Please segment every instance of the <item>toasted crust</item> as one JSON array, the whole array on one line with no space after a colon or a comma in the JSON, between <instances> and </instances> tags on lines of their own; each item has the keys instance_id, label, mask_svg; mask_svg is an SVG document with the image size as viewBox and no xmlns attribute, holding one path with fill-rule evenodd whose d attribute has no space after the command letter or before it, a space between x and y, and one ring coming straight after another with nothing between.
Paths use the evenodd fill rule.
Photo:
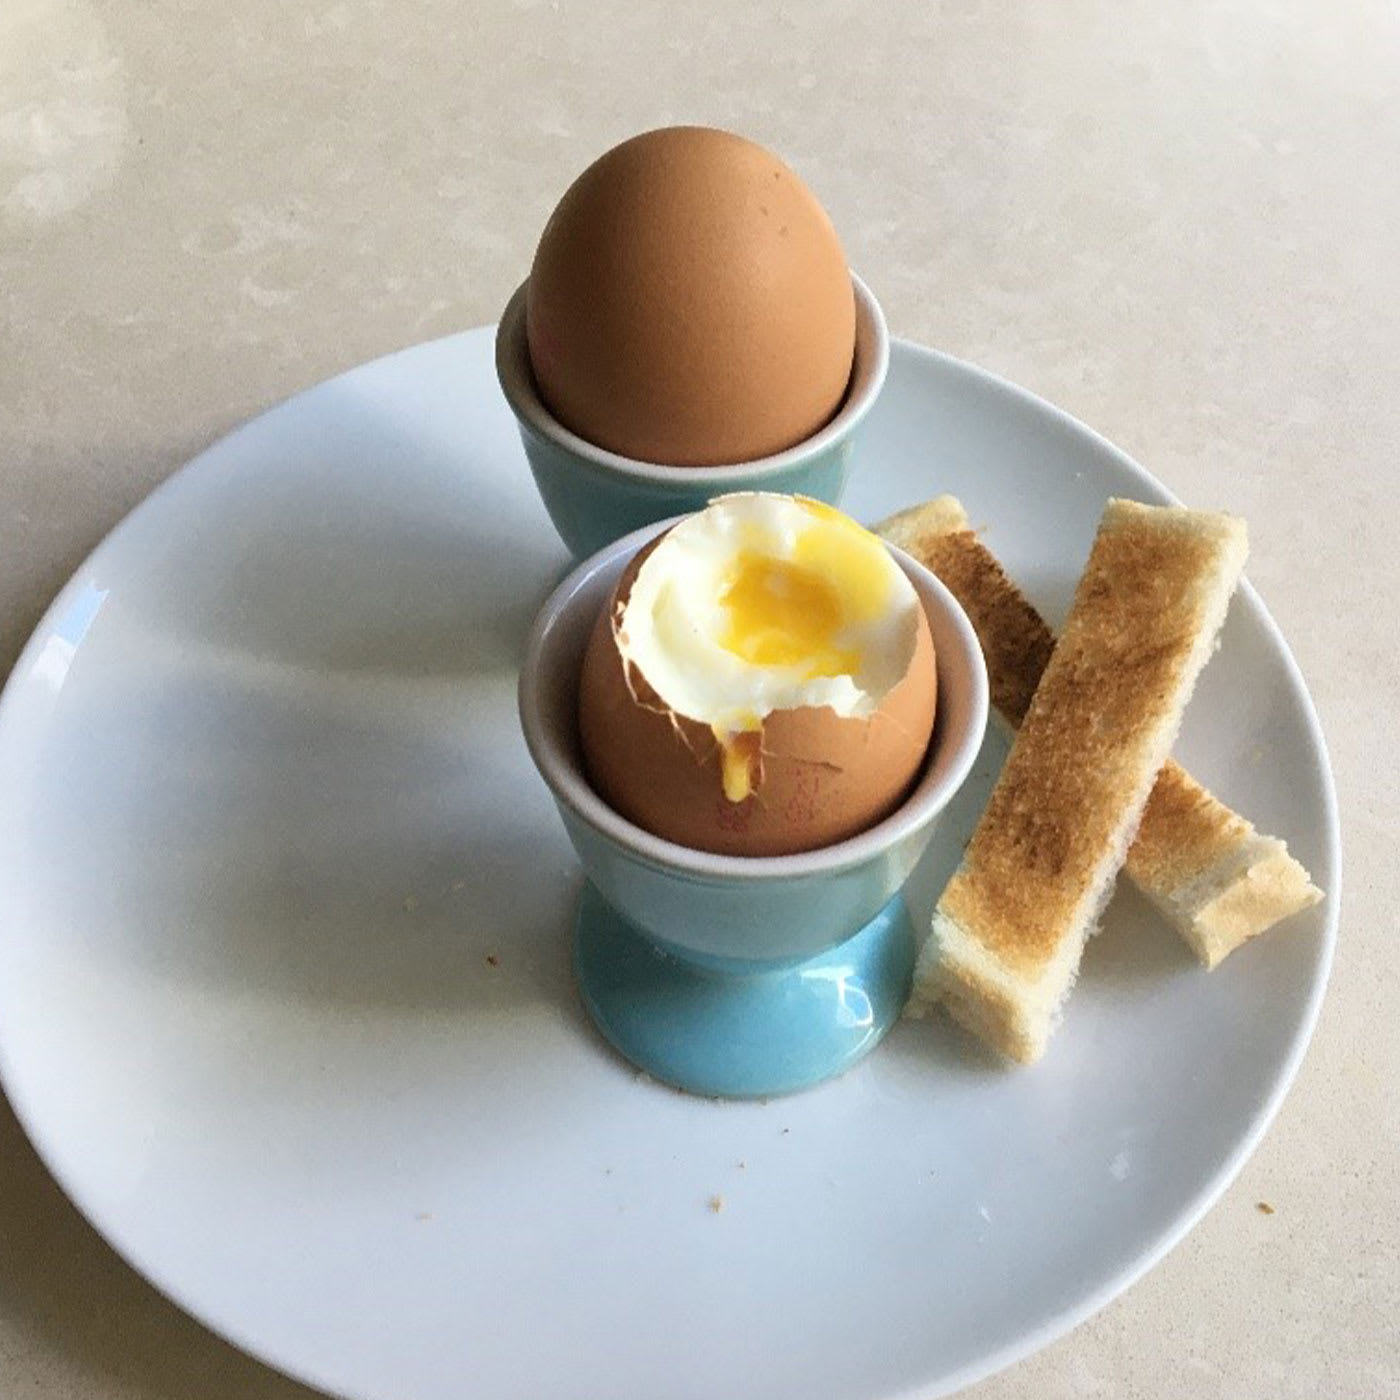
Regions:
<instances>
[{"instance_id":1,"label":"toasted crust","mask_svg":"<svg viewBox=\"0 0 1400 1400\"><path fill-rule=\"evenodd\" d=\"M1171 891L1180 889L1213 864L1223 849L1235 848L1253 833L1250 824L1219 801L1172 760L1167 761L1154 787L1136 840L1129 853L1126 868L1135 881L1151 891Z\"/></svg>"},{"instance_id":2,"label":"toasted crust","mask_svg":"<svg viewBox=\"0 0 1400 1400\"><path fill-rule=\"evenodd\" d=\"M1014 726L1021 724L1056 642L1048 626L1006 575L998 561L973 533L961 504L954 497L944 496L886 519L875 530L924 564L952 591L967 612L985 654L992 705Z\"/></svg>"},{"instance_id":3,"label":"toasted crust","mask_svg":"<svg viewBox=\"0 0 1400 1400\"><path fill-rule=\"evenodd\" d=\"M1324 896L1281 841L1261 834L1170 759L1159 773L1125 864L1126 874L1175 927L1203 964L1214 968L1233 949L1287 917L1318 902ZM968 613L986 656L993 705L1013 728L1020 725L1055 642L1049 628L970 527L964 509L954 497L943 496L890 517L875 529L925 564L944 581Z\"/></svg>"},{"instance_id":4,"label":"toasted crust","mask_svg":"<svg viewBox=\"0 0 1400 1400\"><path fill-rule=\"evenodd\" d=\"M1110 500L1065 625L964 857L936 906L934 984L920 983L919 996L943 996L953 1016L1002 1052L1023 1062L1040 1057L1076 974L1082 948L1105 902L1196 681L1212 650L1246 555L1244 524L1226 515Z\"/></svg>"}]
</instances>

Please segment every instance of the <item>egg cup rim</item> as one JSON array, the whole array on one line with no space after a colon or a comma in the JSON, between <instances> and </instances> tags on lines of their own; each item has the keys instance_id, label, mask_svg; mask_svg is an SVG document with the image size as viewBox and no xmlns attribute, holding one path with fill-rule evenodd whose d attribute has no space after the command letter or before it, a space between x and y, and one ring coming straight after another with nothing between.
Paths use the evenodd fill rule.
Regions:
<instances>
[{"instance_id":1,"label":"egg cup rim","mask_svg":"<svg viewBox=\"0 0 1400 1400\"><path fill-rule=\"evenodd\" d=\"M518 707L523 735L533 762L556 801L631 857L683 880L750 882L786 880L834 875L866 863L920 832L940 814L964 784L980 751L989 719L989 687L984 657L971 622L953 594L934 574L906 552L888 541L882 541L913 584L927 613L931 599L952 626L963 646L956 662L936 647L939 700L933 742L954 746L950 763L940 775L928 758L910 792L894 812L854 836L812 850L779 856L743 856L704 851L659 837L625 818L599 796L586 777L580 755L571 759L568 745L552 731L541 694L542 659L551 645L559 645L555 632L574 599L599 573L615 569L617 577L638 548L682 519L684 515L642 527L596 552L567 572L541 607L532 626L518 680ZM939 734L939 724L946 714L943 691L949 663L962 665L970 690L967 722L961 735ZM597 618L589 615L581 625L584 643Z\"/></svg>"},{"instance_id":2,"label":"egg cup rim","mask_svg":"<svg viewBox=\"0 0 1400 1400\"><path fill-rule=\"evenodd\" d=\"M509 299L496 329L495 360L498 382L516 419L566 452L597 469L655 485L720 487L740 479L749 483L787 471L842 440L860 424L878 397L888 373L891 340L882 308L865 282L851 269L850 274L856 301L856 329L852 371L848 389L835 413L817 431L782 451L744 461L704 466L677 466L631 458L582 438L558 420L541 399L529 362L525 328L525 304L530 278L521 282Z\"/></svg>"}]
</instances>

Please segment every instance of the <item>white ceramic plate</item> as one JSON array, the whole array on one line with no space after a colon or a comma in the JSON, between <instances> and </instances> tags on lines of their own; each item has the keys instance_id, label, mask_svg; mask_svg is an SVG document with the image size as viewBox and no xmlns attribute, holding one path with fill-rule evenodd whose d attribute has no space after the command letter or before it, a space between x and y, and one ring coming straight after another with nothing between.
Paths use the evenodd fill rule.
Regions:
<instances>
[{"instance_id":1,"label":"white ceramic plate","mask_svg":"<svg viewBox=\"0 0 1400 1400\"><path fill-rule=\"evenodd\" d=\"M1104 1304L1177 1241L1236 1173L1280 1102L1311 1031L1331 957L1339 869L1333 790L1313 710L1286 648L1256 597L1243 591L1192 706L1178 754L1219 793L1292 846L1331 898L1206 974L1136 897L1116 900L1046 1060L1029 1071L998 1068L941 1021L905 1025L844 1081L769 1104L700 1102L639 1079L587 1026L570 985L567 933L579 871L516 729L515 664L531 613L567 561L538 502L492 371L491 331L481 329L374 362L287 403L223 441L158 491L103 544L56 601L15 671L0 707L0 1065L10 1098L46 1162L82 1211L139 1271L212 1328L274 1365L336 1393L387 1400L608 1396L612 1400L858 1400L949 1391L1034 1349ZM846 504L867 519L947 489L959 494L1013 574L1058 622L1107 494L1164 500L1165 491L1103 440L1044 404L960 363L899 346ZM1003 752L995 740L915 881L916 913L927 912Z\"/></svg>"}]
</instances>

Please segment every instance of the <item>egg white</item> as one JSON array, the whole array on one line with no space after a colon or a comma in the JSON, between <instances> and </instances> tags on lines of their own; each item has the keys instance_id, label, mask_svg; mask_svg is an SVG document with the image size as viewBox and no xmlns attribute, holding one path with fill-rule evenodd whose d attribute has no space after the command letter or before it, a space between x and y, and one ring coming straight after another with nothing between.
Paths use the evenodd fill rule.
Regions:
<instances>
[{"instance_id":1,"label":"egg white","mask_svg":"<svg viewBox=\"0 0 1400 1400\"><path fill-rule=\"evenodd\" d=\"M869 717L906 674L915 648L919 602L912 584L878 539L828 507L797 497L763 493L740 493L719 498L673 528L642 563L617 628L617 643L624 660L636 668L666 706L723 734L754 730L774 711L826 706L842 717ZM830 553L834 562L850 552L853 532L865 537L855 547L883 595L873 614L846 621L835 640L858 660L850 674L812 675L801 661L790 665L755 664L721 644L729 621L722 594L737 557L745 553L783 562L793 561L801 541L805 559L823 558L823 532L841 531ZM836 569L825 577L839 592L847 583ZM851 611L869 614L871 599Z\"/></svg>"}]
</instances>

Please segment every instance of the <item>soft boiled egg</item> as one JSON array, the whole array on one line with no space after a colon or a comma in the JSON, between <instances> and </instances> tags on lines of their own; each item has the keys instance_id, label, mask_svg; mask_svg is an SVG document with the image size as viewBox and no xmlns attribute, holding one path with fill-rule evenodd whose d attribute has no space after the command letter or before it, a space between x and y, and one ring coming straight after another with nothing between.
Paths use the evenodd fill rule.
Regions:
<instances>
[{"instance_id":1,"label":"soft boiled egg","mask_svg":"<svg viewBox=\"0 0 1400 1400\"><path fill-rule=\"evenodd\" d=\"M588 777L599 794L624 817L654 834L695 849L733 855L768 856L811 850L855 835L894 811L921 769L932 734L936 699L935 657L927 619L911 581L878 538L833 507L801 497L745 492L720 498L668 530L631 560L589 640L580 681L580 735Z\"/></svg>"}]
</instances>

